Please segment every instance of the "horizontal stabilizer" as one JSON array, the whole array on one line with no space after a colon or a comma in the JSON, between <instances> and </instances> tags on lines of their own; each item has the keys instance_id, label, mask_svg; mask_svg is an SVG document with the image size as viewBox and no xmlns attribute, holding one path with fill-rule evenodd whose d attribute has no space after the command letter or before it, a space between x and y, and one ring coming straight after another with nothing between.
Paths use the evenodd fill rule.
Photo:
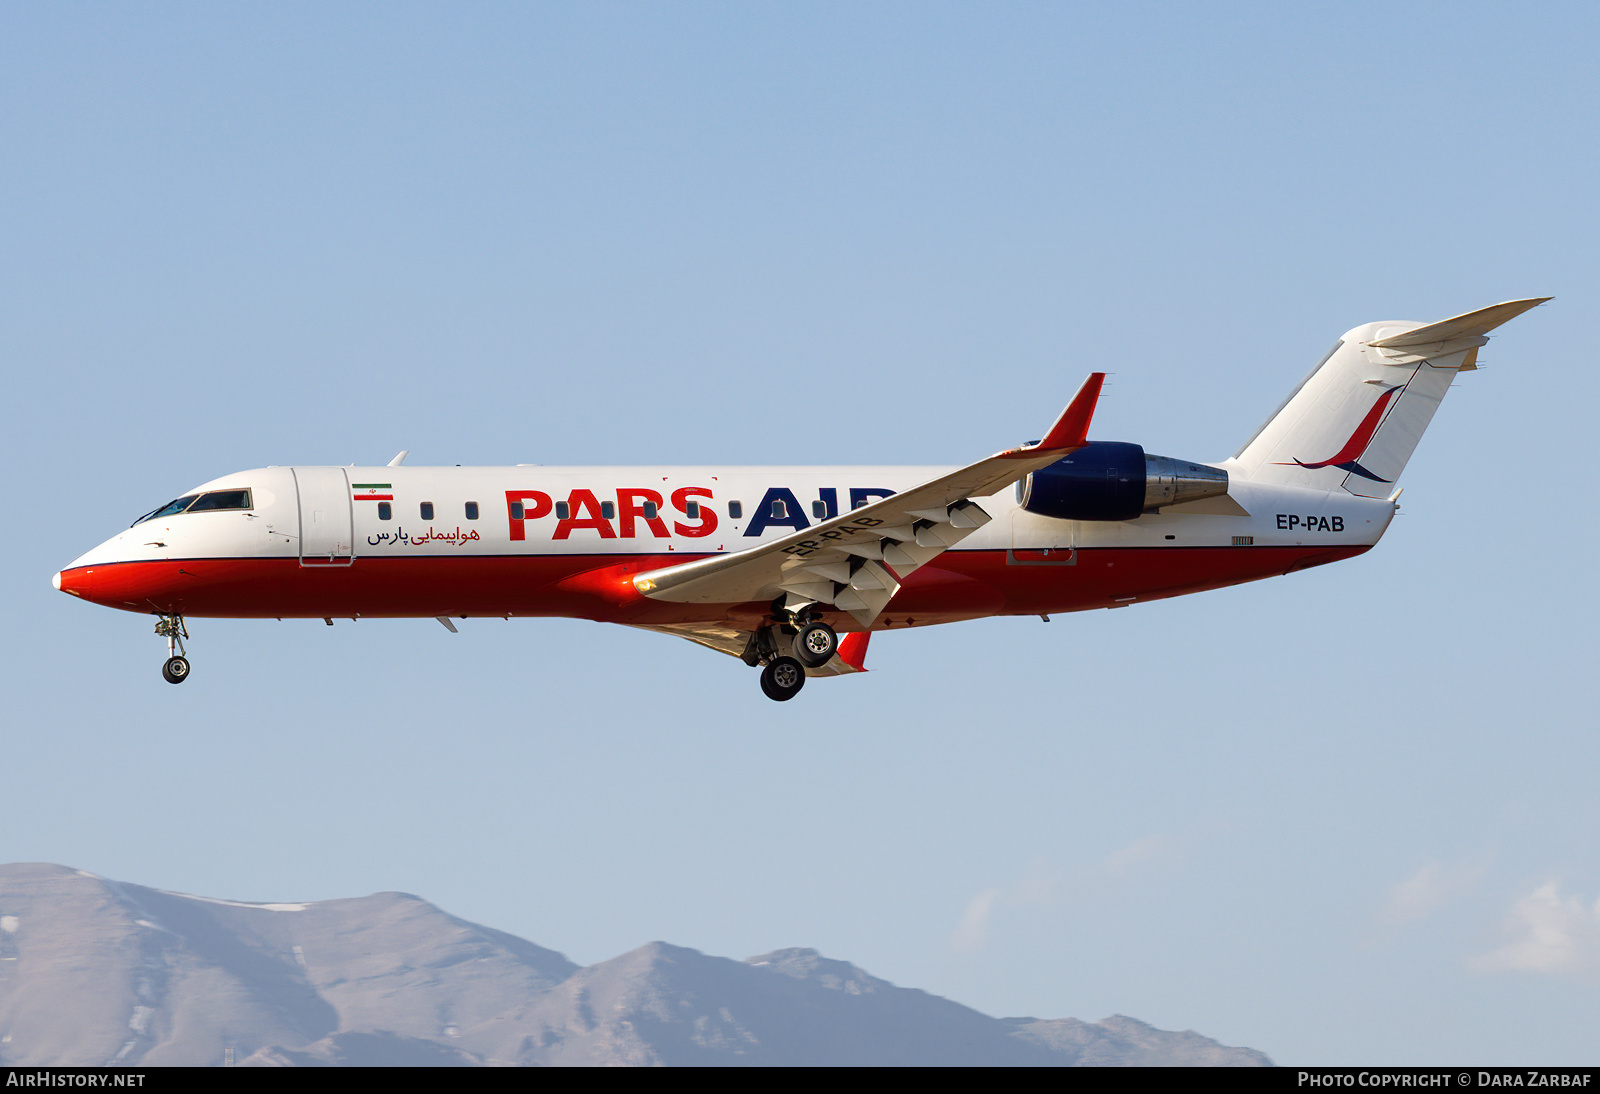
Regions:
<instances>
[{"instance_id":1,"label":"horizontal stabilizer","mask_svg":"<svg viewBox=\"0 0 1600 1094\"><path fill-rule=\"evenodd\" d=\"M1501 303L1448 319L1412 329L1403 333L1370 342L1371 346L1378 348L1399 348L1445 342L1464 337L1480 337L1513 318L1551 299L1547 297L1516 300Z\"/></svg>"}]
</instances>

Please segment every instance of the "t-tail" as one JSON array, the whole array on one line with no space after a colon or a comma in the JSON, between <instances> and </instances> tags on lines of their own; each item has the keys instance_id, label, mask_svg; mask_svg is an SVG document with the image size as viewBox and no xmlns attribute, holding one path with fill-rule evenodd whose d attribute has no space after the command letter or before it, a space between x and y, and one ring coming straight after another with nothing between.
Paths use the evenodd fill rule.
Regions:
<instances>
[{"instance_id":1,"label":"t-tail","mask_svg":"<svg viewBox=\"0 0 1600 1094\"><path fill-rule=\"evenodd\" d=\"M1456 374L1475 369L1478 349L1488 341L1487 332L1551 298L1533 298L1506 302L1431 324L1397 321L1368 323L1348 332L1226 466L1233 474L1255 481L1326 490L1340 489L1361 496L1386 497L1395 493L1395 484Z\"/></svg>"}]
</instances>

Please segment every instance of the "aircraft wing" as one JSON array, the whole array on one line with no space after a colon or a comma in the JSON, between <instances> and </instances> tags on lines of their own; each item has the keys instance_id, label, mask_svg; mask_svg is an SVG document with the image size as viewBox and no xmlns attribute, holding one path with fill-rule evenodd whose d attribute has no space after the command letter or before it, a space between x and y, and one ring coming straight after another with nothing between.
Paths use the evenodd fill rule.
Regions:
<instances>
[{"instance_id":1,"label":"aircraft wing","mask_svg":"<svg viewBox=\"0 0 1600 1094\"><path fill-rule=\"evenodd\" d=\"M1106 374L1093 372L1041 442L1006 451L790 535L731 554L717 555L636 575L632 581L639 592L652 599L680 603L742 603L783 598L792 611L817 603L832 604L869 628L908 575L992 519L972 498L992 495L1086 444L1089 424Z\"/></svg>"}]
</instances>

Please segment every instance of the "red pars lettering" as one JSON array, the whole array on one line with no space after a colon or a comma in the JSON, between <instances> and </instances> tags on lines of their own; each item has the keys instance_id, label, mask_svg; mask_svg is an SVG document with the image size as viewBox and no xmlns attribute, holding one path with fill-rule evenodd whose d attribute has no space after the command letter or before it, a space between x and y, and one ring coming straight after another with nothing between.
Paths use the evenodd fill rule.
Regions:
<instances>
[{"instance_id":1,"label":"red pars lettering","mask_svg":"<svg viewBox=\"0 0 1600 1094\"><path fill-rule=\"evenodd\" d=\"M591 490L577 489L571 492L568 501L570 515L568 519L558 521L552 540L567 540L573 530L590 529L597 531L602 539L616 539L616 532L602 514L599 501ZM587 511L591 516L579 517L581 511Z\"/></svg>"},{"instance_id":2,"label":"red pars lettering","mask_svg":"<svg viewBox=\"0 0 1600 1094\"><path fill-rule=\"evenodd\" d=\"M643 519L648 526L652 535L658 538L670 538L664 520L658 515L663 503L661 494L655 490L624 488L617 493L619 530L621 538L635 538L635 519ZM658 516L652 517L644 516L644 507L646 503L654 504Z\"/></svg>"},{"instance_id":3,"label":"red pars lettering","mask_svg":"<svg viewBox=\"0 0 1600 1094\"><path fill-rule=\"evenodd\" d=\"M690 525L674 521L674 529L679 536L696 538L710 535L717 527L718 522L716 513L709 504L700 504L699 509L700 524ZM687 515L689 499L697 497L710 499L714 496L710 489L702 487L684 487L674 491L671 497L674 508Z\"/></svg>"},{"instance_id":4,"label":"red pars lettering","mask_svg":"<svg viewBox=\"0 0 1600 1094\"><path fill-rule=\"evenodd\" d=\"M540 518L549 514L552 510L552 501L548 494L538 491L507 490L506 496L511 541L521 541L526 540L525 521Z\"/></svg>"}]
</instances>

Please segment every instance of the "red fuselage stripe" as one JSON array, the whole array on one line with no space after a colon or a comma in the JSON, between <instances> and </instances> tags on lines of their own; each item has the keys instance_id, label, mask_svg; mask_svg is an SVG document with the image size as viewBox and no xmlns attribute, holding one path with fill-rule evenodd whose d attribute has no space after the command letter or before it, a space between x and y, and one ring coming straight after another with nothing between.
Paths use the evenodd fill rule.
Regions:
<instances>
[{"instance_id":1,"label":"red fuselage stripe","mask_svg":"<svg viewBox=\"0 0 1600 1094\"><path fill-rule=\"evenodd\" d=\"M245 618L492 616L556 616L642 624L759 619L767 605L695 605L651 600L638 594L630 580L633 574L690 560L678 553L658 556L578 555L517 555L460 557L360 558L350 565L303 567L296 558L224 558L128 562L77 568L61 573L62 589L93 602L134 612ZM952 551L910 575L875 625L880 628L1007 614L1042 614L1108 607L1119 601L1157 599L1264 578L1361 554L1368 546L1302 545L1294 546L1106 548L1078 549L1073 565L1009 564L1005 551ZM844 631L858 627L849 616L839 612L834 625Z\"/></svg>"}]
</instances>

